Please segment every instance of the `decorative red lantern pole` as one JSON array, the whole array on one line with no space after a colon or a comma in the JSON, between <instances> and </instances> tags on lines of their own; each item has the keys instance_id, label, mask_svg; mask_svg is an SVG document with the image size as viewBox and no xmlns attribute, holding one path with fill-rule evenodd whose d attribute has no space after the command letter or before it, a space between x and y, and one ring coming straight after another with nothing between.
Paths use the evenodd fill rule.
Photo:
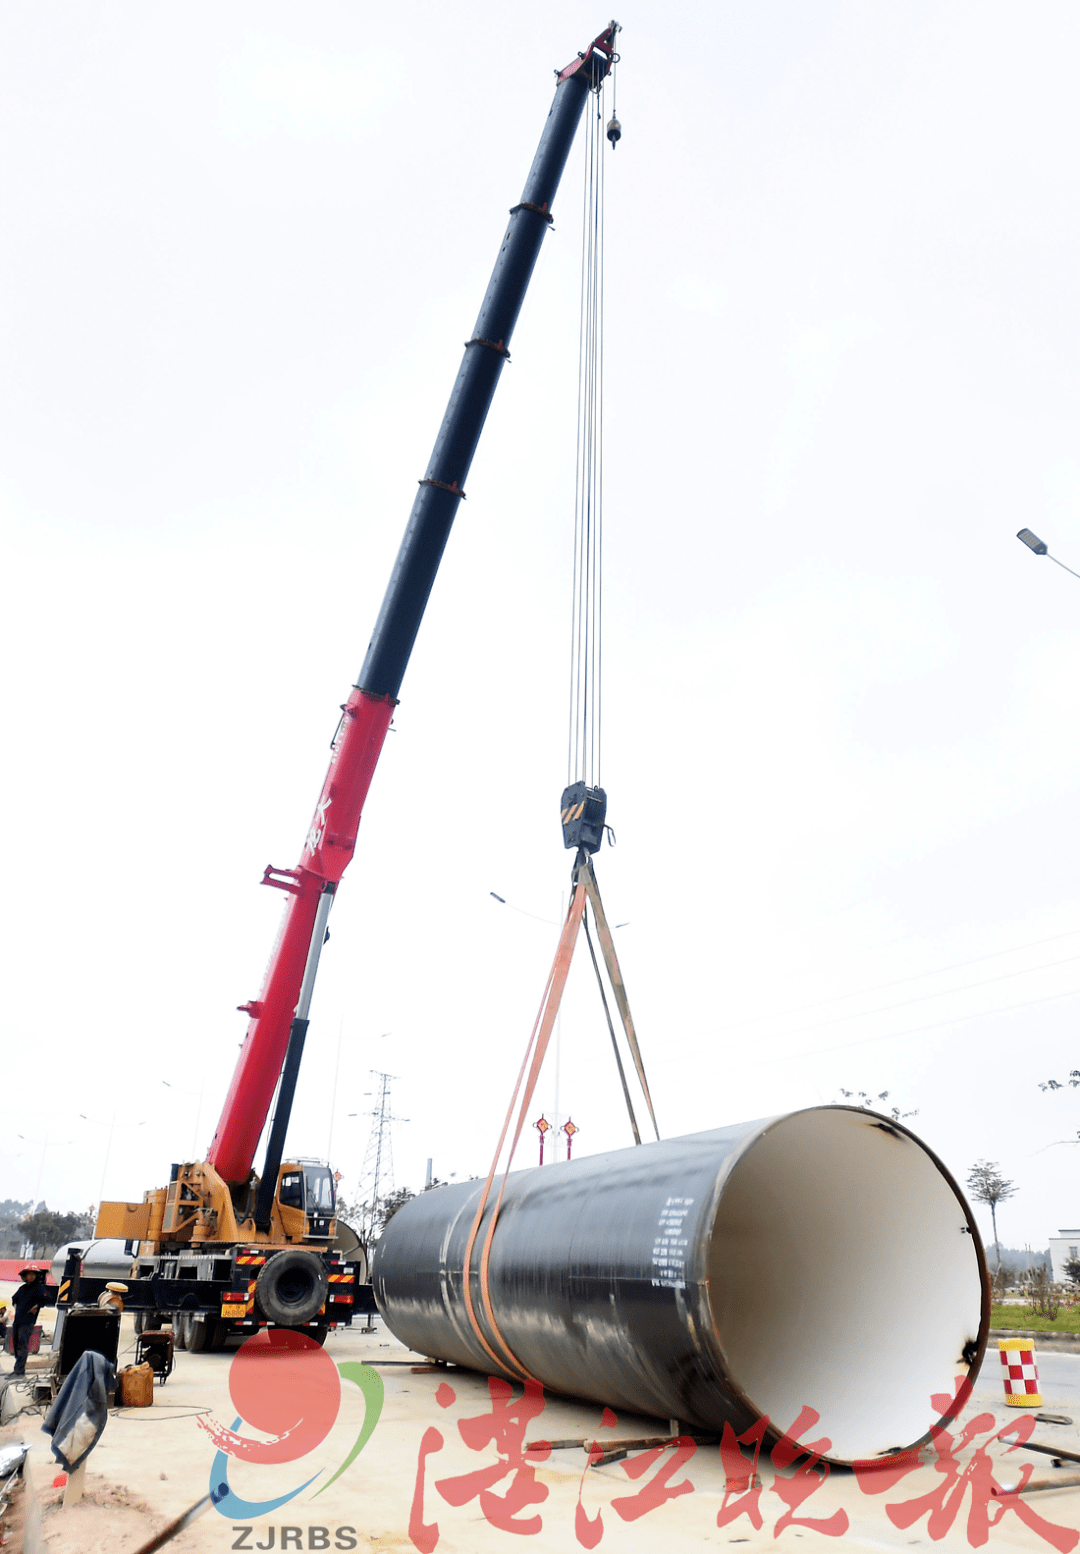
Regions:
<instances>
[{"instance_id":1,"label":"decorative red lantern pole","mask_svg":"<svg viewBox=\"0 0 1080 1554\"><path fill-rule=\"evenodd\" d=\"M561 1131L566 1135L567 1145L567 1160L569 1161L571 1157L572 1139L580 1129L568 1118L567 1123L562 1127Z\"/></svg>"},{"instance_id":2,"label":"decorative red lantern pole","mask_svg":"<svg viewBox=\"0 0 1080 1554\"><path fill-rule=\"evenodd\" d=\"M542 1167L544 1159L544 1143L546 1133L552 1126L542 1114L541 1118L533 1124L540 1134L539 1147L539 1163Z\"/></svg>"}]
</instances>

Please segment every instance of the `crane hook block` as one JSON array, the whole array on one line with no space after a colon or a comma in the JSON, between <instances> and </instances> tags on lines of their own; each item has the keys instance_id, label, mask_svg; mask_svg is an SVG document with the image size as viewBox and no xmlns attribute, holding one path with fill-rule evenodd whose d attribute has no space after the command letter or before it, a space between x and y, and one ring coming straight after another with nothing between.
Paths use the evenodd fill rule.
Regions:
<instances>
[{"instance_id":1,"label":"crane hook block","mask_svg":"<svg viewBox=\"0 0 1080 1554\"><path fill-rule=\"evenodd\" d=\"M607 125L606 136L612 147L614 149L622 134L621 125L617 117L613 116Z\"/></svg>"},{"instance_id":2,"label":"crane hook block","mask_svg":"<svg viewBox=\"0 0 1080 1554\"><path fill-rule=\"evenodd\" d=\"M565 848L583 849L590 854L595 853L601 845L605 825L607 796L601 787L588 787L584 781L578 781L564 789L561 802L561 818Z\"/></svg>"}]
</instances>

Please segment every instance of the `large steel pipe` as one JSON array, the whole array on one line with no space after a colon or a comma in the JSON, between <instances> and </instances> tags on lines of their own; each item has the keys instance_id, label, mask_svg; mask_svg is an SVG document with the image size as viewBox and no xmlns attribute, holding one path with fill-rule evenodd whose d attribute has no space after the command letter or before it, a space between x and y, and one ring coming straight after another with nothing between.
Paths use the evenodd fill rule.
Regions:
<instances>
[{"instance_id":1,"label":"large steel pipe","mask_svg":"<svg viewBox=\"0 0 1080 1554\"><path fill-rule=\"evenodd\" d=\"M511 1174L490 1251L489 1288L495 1324L522 1370L555 1392L716 1431L728 1420L741 1432L764 1415L780 1435L807 1405L821 1415L809 1438L828 1437L835 1463L871 1458L917 1444L943 1416L931 1396L954 1393L956 1377L977 1374L989 1326L989 1294L983 1248L968 1205L940 1160L906 1128L878 1115L842 1107L823 1107ZM373 1281L378 1307L394 1336L423 1354L492 1374L497 1371L470 1324L463 1295L463 1257L483 1184L474 1182L435 1189L411 1200L392 1218L374 1254ZM504 1353L484 1315L478 1266L490 1205L472 1257L471 1286L475 1311L491 1349ZM520 1380L509 1363L499 1374Z\"/></svg>"}]
</instances>

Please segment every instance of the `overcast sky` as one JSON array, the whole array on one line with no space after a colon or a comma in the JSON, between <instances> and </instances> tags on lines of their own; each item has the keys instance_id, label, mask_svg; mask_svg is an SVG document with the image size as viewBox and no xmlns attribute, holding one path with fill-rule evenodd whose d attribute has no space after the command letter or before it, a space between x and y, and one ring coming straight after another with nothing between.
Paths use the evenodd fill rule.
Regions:
<instances>
[{"instance_id":1,"label":"overcast sky","mask_svg":"<svg viewBox=\"0 0 1080 1554\"><path fill-rule=\"evenodd\" d=\"M1019 1191L998 1213L1002 1241L1018 1247L1079 1223L1080 1093L1038 1088L1080 1066L1080 582L1015 540L1028 524L1080 572L1077 8L1067 4L750 0L621 10L620 147L608 160L605 785L618 845L597 859L665 1135L886 1090L959 1178L977 1158L995 1159ZM4 522L4 994L0 1194L65 1208L141 1193L208 1144L275 932L281 897L258 886L264 865L293 866L458 362L563 67L608 19L582 4L131 4L54 2L0 12L3 341L0 483ZM324 956L289 1147L332 1156L352 1197L368 1135L372 1069L394 1073L396 1183L485 1171L549 964L569 865L557 824L565 767L581 180L578 144L405 683ZM579 1126L580 1153L630 1143L588 963L576 967L561 1028L559 1110ZM553 1064L536 1109L556 1109Z\"/></svg>"}]
</instances>

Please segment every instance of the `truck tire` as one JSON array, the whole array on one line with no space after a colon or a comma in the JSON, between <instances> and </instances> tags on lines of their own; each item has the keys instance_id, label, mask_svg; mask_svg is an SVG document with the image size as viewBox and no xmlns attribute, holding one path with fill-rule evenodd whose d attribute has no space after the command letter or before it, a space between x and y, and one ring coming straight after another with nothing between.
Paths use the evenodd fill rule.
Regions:
<instances>
[{"instance_id":1,"label":"truck tire","mask_svg":"<svg viewBox=\"0 0 1080 1554\"><path fill-rule=\"evenodd\" d=\"M182 1311L175 1311L173 1315L173 1321L174 1349L179 1350L187 1350L190 1327L190 1317Z\"/></svg>"},{"instance_id":2,"label":"truck tire","mask_svg":"<svg viewBox=\"0 0 1080 1554\"><path fill-rule=\"evenodd\" d=\"M201 1315L193 1315L185 1318L186 1338L186 1348L191 1352L198 1353L202 1352L210 1347L211 1325L214 1319Z\"/></svg>"},{"instance_id":3,"label":"truck tire","mask_svg":"<svg viewBox=\"0 0 1080 1554\"><path fill-rule=\"evenodd\" d=\"M294 1327L313 1321L326 1302L328 1288L328 1273L317 1254L301 1250L290 1250L271 1256L259 1273L255 1291L256 1300L265 1317L279 1326Z\"/></svg>"}]
</instances>

